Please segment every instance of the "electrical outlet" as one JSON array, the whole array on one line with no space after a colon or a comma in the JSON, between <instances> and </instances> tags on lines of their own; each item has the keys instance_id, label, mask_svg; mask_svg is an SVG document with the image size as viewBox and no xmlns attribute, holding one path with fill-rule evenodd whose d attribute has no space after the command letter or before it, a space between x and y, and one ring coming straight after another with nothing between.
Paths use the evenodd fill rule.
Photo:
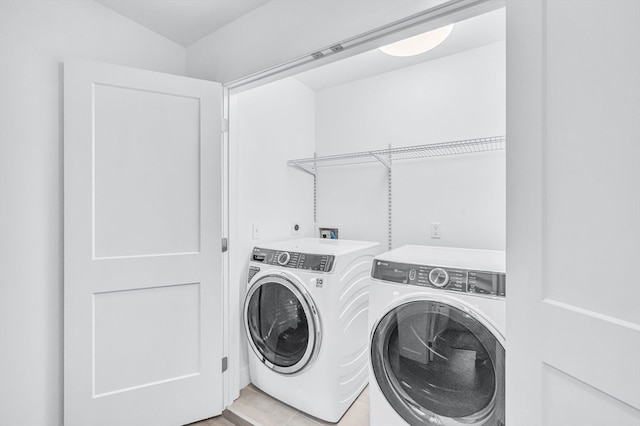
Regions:
<instances>
[{"instance_id":1,"label":"electrical outlet","mask_svg":"<svg viewBox=\"0 0 640 426\"><path fill-rule=\"evenodd\" d=\"M441 224L439 223L431 223L431 238L434 239L440 239L441 237Z\"/></svg>"},{"instance_id":2,"label":"electrical outlet","mask_svg":"<svg viewBox=\"0 0 640 426\"><path fill-rule=\"evenodd\" d=\"M298 235L300 232L301 228L298 222L292 222L291 227L291 235Z\"/></svg>"},{"instance_id":3,"label":"electrical outlet","mask_svg":"<svg viewBox=\"0 0 640 426\"><path fill-rule=\"evenodd\" d=\"M252 233L253 239L259 239L261 236L260 227L259 225L254 223L252 226Z\"/></svg>"}]
</instances>

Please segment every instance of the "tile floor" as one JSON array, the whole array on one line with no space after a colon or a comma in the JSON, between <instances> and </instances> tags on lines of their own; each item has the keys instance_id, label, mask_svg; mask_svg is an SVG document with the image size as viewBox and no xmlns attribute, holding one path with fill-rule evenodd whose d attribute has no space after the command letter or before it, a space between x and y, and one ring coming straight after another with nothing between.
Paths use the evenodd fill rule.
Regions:
<instances>
[{"instance_id":1,"label":"tile floor","mask_svg":"<svg viewBox=\"0 0 640 426\"><path fill-rule=\"evenodd\" d=\"M238 426L228 420L222 416L219 416L204 420L186 425L187 426Z\"/></svg>"},{"instance_id":2,"label":"tile floor","mask_svg":"<svg viewBox=\"0 0 640 426\"><path fill-rule=\"evenodd\" d=\"M271 426L325 426L329 425L346 426L369 426L369 392L366 388L336 425L307 415L267 395L253 385L249 385L240 391L240 397L220 416L194 423L187 426L248 426L252 425Z\"/></svg>"}]
</instances>

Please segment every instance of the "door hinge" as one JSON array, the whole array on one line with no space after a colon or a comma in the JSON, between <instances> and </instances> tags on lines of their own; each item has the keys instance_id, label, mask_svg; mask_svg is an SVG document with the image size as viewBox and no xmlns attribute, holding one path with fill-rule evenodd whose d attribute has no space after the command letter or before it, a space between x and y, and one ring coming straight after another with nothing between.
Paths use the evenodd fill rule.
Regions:
<instances>
[{"instance_id":1,"label":"door hinge","mask_svg":"<svg viewBox=\"0 0 640 426\"><path fill-rule=\"evenodd\" d=\"M223 357L222 360L222 371L223 373L227 371L228 365L228 359L227 357Z\"/></svg>"},{"instance_id":2,"label":"door hinge","mask_svg":"<svg viewBox=\"0 0 640 426\"><path fill-rule=\"evenodd\" d=\"M224 133L228 133L229 129L229 120L225 118L223 118L222 121L222 132Z\"/></svg>"},{"instance_id":3,"label":"door hinge","mask_svg":"<svg viewBox=\"0 0 640 426\"><path fill-rule=\"evenodd\" d=\"M227 251L228 251L228 238L224 237L222 240L221 244L222 250L223 253Z\"/></svg>"}]
</instances>

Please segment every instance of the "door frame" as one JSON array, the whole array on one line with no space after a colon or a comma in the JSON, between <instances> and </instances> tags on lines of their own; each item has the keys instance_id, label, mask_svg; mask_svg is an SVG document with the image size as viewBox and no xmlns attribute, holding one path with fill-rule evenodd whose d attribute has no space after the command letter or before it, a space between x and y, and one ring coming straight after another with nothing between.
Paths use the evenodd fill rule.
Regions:
<instances>
[{"instance_id":1,"label":"door frame","mask_svg":"<svg viewBox=\"0 0 640 426\"><path fill-rule=\"evenodd\" d=\"M234 104L234 96L240 93L258 87L340 60L440 27L447 24L506 7L507 0L444 0L442 3L412 15L329 45L263 70L223 84L223 198L223 226L222 237L228 239L233 245L233 239L238 232L236 216L231 214L236 206L231 195L237 191L238 180L235 169L231 169L231 160L234 155L230 141L233 130L233 110L238 106ZM231 308L241 306L241 297L238 291L232 291L231 279L243 273L235 269L232 261L235 255L232 249L223 253L223 260L224 334L225 355L230 359L229 368L223 376L224 386L223 396L225 406L229 406L239 395L242 384L247 382L248 376L242 378L239 364L241 348L246 338L244 329L241 325L243 314Z\"/></svg>"}]
</instances>

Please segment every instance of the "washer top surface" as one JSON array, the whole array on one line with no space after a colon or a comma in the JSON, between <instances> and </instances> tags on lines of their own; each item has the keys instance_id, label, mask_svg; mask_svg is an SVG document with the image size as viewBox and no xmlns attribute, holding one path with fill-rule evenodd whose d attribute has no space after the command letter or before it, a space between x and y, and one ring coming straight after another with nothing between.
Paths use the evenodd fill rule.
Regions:
<instances>
[{"instance_id":1,"label":"washer top surface","mask_svg":"<svg viewBox=\"0 0 640 426\"><path fill-rule=\"evenodd\" d=\"M374 242L334 239L312 238L302 238L298 239L288 240L283 241L266 243L256 243L255 246L261 248L282 251L302 252L303 253L340 256L354 251L373 248L379 246L379 243Z\"/></svg>"},{"instance_id":2,"label":"washer top surface","mask_svg":"<svg viewBox=\"0 0 640 426\"><path fill-rule=\"evenodd\" d=\"M460 248L412 245L406 245L374 257L376 260L423 265L427 265L497 272L506 273L505 251Z\"/></svg>"}]
</instances>

